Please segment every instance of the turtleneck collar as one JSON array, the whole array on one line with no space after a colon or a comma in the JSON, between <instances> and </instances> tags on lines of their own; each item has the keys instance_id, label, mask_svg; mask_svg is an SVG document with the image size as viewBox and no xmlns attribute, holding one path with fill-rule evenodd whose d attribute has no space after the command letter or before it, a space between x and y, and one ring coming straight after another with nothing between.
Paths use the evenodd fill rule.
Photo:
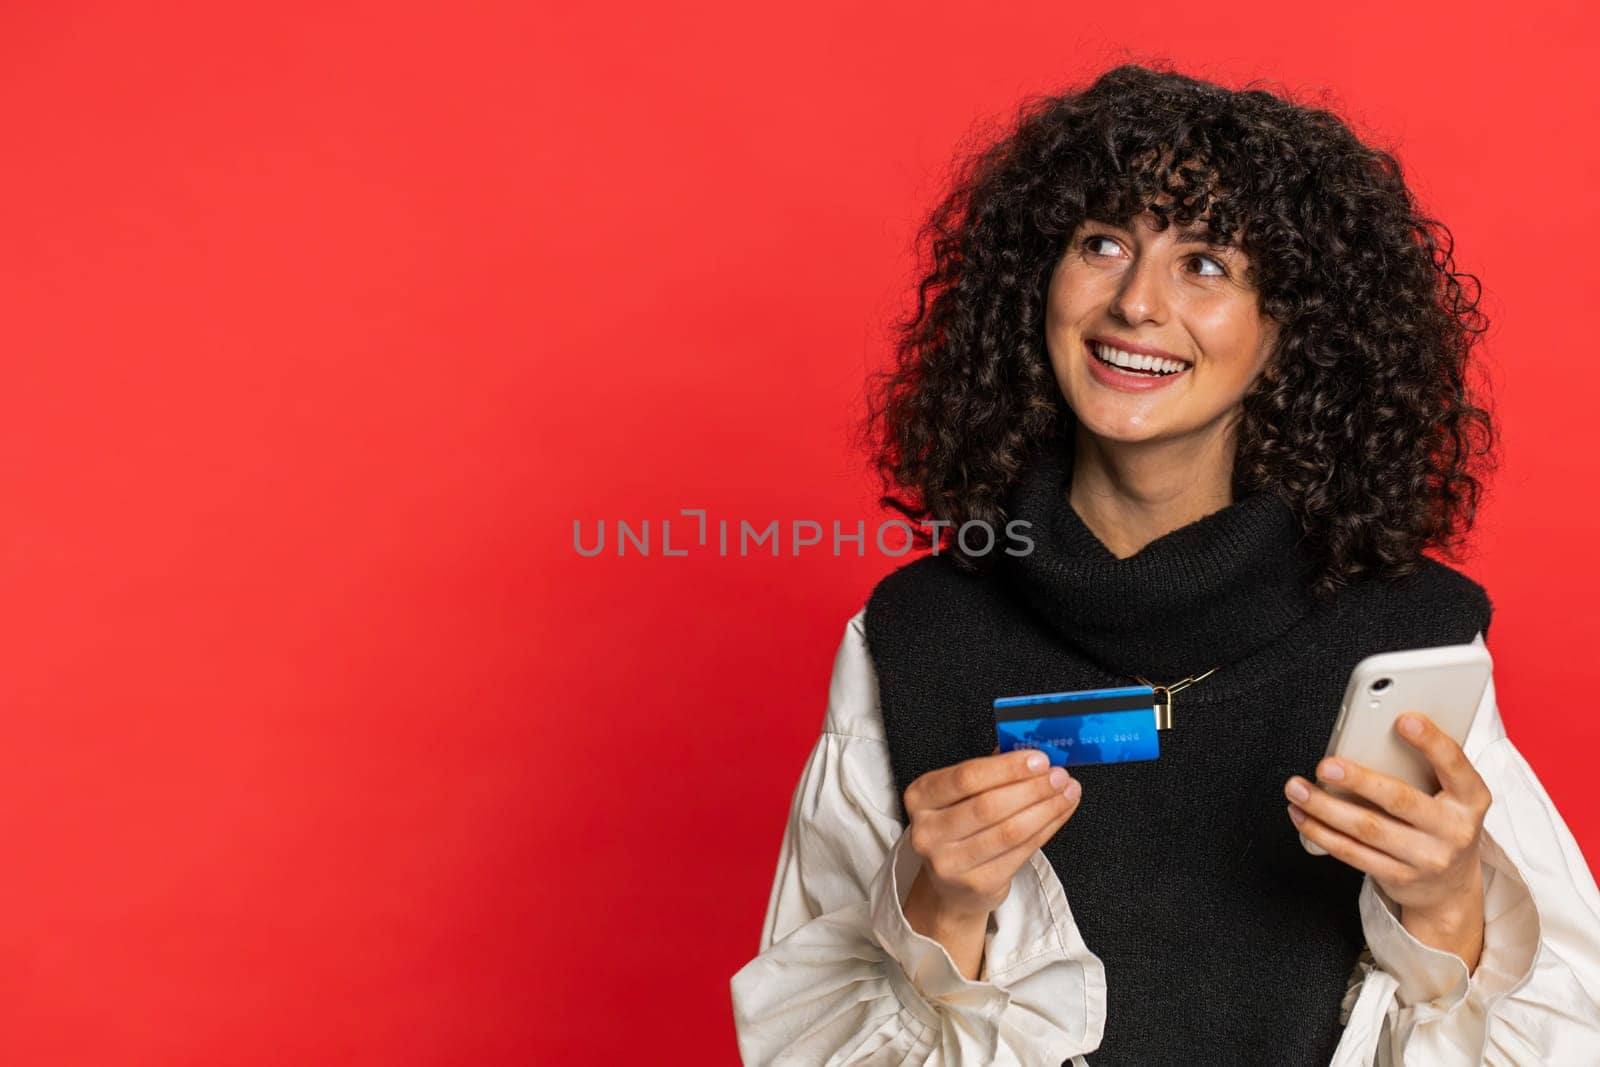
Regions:
<instances>
[{"instance_id":1,"label":"turtleneck collar","mask_svg":"<svg viewBox=\"0 0 1600 1067\"><path fill-rule=\"evenodd\" d=\"M1030 459L1008 499L1008 519L1029 521L1033 550L1025 556L1002 556L999 571L1066 642L1112 672L1130 678L1137 673L1160 685L1218 667L1218 673L1279 637L1312 608L1306 584L1311 562L1300 545L1301 529L1289 504L1270 492L1259 491L1237 498L1232 504L1153 540L1128 559L1119 559L1086 525L1069 502L1070 456L1062 449L1051 449Z\"/></svg>"}]
</instances>

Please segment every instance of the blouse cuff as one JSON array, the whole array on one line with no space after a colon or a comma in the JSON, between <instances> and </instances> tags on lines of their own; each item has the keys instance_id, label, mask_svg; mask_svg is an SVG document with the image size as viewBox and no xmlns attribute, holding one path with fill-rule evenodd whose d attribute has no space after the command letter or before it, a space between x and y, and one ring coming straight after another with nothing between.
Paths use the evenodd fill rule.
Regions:
<instances>
[{"instance_id":1,"label":"blouse cuff","mask_svg":"<svg viewBox=\"0 0 1600 1067\"><path fill-rule=\"evenodd\" d=\"M1011 892L990 917L985 937L984 961L978 982L964 978L942 944L911 929L902 907L922 860L909 846L909 835L902 832L874 882L870 898L873 938L901 967L886 966L889 979L910 1014L940 1033L940 1044L961 1049L960 1062L1045 1067L1058 1067L1069 1058L1081 1067L1081 1054L1099 1046L1105 1025L1106 985L1103 963L1084 945L1060 884L1045 856L1036 851L1015 875Z\"/></svg>"},{"instance_id":2,"label":"blouse cuff","mask_svg":"<svg viewBox=\"0 0 1600 1067\"><path fill-rule=\"evenodd\" d=\"M1452 1014L1469 995L1486 1009L1530 977L1541 936L1538 914L1525 878L1486 829L1479 841L1485 899L1484 941L1477 968L1469 975L1465 962L1457 955L1422 943L1401 924L1398 904L1369 876L1364 880L1360 897L1360 910L1367 941L1376 965L1397 979L1396 995L1402 1007L1419 1009L1418 1023Z\"/></svg>"},{"instance_id":3,"label":"blouse cuff","mask_svg":"<svg viewBox=\"0 0 1600 1067\"><path fill-rule=\"evenodd\" d=\"M1010 1003L1009 991L988 981L974 982L964 977L941 942L914 931L904 914L903 905L922 860L909 845L909 834L903 832L896 840L890 855L873 884L870 897L873 933L887 954L901 965L901 974L891 967L887 969L893 983L909 981L918 995L902 995L902 1000L928 1024L938 1029L941 1021L930 1005L944 1005L981 1022L990 1058L995 1054L1000 1017Z\"/></svg>"}]
</instances>

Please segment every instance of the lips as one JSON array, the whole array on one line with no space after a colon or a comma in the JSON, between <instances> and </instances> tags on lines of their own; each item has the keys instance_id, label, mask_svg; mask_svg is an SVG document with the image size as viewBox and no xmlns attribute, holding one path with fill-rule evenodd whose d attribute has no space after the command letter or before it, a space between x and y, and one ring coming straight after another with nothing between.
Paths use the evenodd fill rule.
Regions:
<instances>
[{"instance_id":1,"label":"lips","mask_svg":"<svg viewBox=\"0 0 1600 1067\"><path fill-rule=\"evenodd\" d=\"M1113 365L1101 359L1095 350L1095 339L1086 339L1084 345L1090 375L1100 385L1122 392L1142 392L1163 388L1185 377L1192 366L1188 361L1175 358L1180 370L1160 374L1143 370L1127 369Z\"/></svg>"}]
</instances>

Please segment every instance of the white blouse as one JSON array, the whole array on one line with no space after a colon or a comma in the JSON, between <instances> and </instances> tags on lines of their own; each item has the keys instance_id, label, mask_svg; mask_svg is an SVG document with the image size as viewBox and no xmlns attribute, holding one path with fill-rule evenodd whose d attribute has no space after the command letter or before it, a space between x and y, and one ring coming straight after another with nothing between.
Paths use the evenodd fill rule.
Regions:
<instances>
[{"instance_id":1,"label":"white blouse","mask_svg":"<svg viewBox=\"0 0 1600 1067\"><path fill-rule=\"evenodd\" d=\"M1104 965L1081 937L1062 885L1042 852L1035 851L990 919L980 979L966 980L941 943L912 930L901 906L922 861L905 841L879 706L876 675L864 641L864 609L850 619L835 661L823 729L794 790L759 951L729 982L739 1047L745 1065L1018 1065L1058 1067L1069 1058L1079 1067L1101 1042L1107 1017ZM1464 749L1494 795L1481 838L1487 920L1480 962L1470 976L1459 956L1424 945L1402 927L1393 901L1367 876L1358 905L1368 948L1353 971L1340 1013L1346 1025L1332 1067L1471 1064L1568 1065L1600 1063L1600 892L1576 842L1531 768L1505 734L1490 682Z\"/></svg>"}]
</instances>

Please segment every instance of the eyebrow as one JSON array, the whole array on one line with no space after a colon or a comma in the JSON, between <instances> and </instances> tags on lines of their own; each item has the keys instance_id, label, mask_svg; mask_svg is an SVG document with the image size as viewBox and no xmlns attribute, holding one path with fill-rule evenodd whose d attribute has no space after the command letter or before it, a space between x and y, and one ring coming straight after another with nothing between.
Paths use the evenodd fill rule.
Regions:
<instances>
[{"instance_id":1,"label":"eyebrow","mask_svg":"<svg viewBox=\"0 0 1600 1067\"><path fill-rule=\"evenodd\" d=\"M1192 224L1176 232L1176 238L1179 242L1188 243L1201 243L1213 250L1225 252L1234 252L1239 250L1239 246L1231 242L1221 242L1213 239L1205 225L1201 224Z\"/></svg>"}]
</instances>

